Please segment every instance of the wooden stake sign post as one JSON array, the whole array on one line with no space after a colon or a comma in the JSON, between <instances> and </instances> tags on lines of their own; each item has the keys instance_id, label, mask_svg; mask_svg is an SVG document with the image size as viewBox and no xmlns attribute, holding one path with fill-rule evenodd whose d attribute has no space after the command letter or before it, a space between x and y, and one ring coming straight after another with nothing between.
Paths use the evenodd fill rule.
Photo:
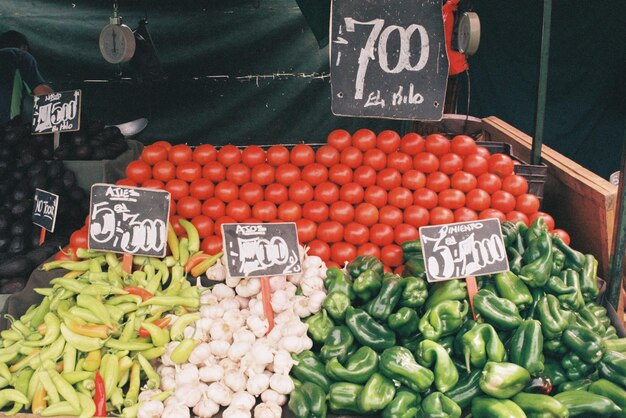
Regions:
<instances>
[{"instance_id":1,"label":"wooden stake sign post","mask_svg":"<svg viewBox=\"0 0 626 418\"><path fill-rule=\"evenodd\" d=\"M41 134L54 133L54 150L59 146L60 132L68 132L80 130L81 103L81 90L72 90L74 91L57 92L45 95L34 96L33 115L31 130L31 134Z\"/></svg>"},{"instance_id":2,"label":"wooden stake sign post","mask_svg":"<svg viewBox=\"0 0 626 418\"><path fill-rule=\"evenodd\" d=\"M38 188L35 191L32 218L32 223L41 227L41 231L39 243L41 246L45 240L46 230L52 233L54 232L59 202L59 196Z\"/></svg>"},{"instance_id":3,"label":"wooden stake sign post","mask_svg":"<svg viewBox=\"0 0 626 418\"><path fill-rule=\"evenodd\" d=\"M297 232L295 223L268 223L266 224L222 224L223 248L226 256L228 272L231 277L260 277L265 315L269 323L268 333L272 330L274 323L273 310L271 304L271 291L269 281L269 275L281 275L298 274L302 272L299 254Z\"/></svg>"}]
</instances>

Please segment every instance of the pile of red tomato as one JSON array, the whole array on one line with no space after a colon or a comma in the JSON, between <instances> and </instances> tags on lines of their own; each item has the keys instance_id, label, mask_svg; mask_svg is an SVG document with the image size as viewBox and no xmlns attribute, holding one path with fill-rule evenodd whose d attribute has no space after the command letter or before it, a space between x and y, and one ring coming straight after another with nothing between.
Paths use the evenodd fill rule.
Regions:
<instances>
[{"instance_id":1,"label":"pile of red tomato","mask_svg":"<svg viewBox=\"0 0 626 418\"><path fill-rule=\"evenodd\" d=\"M221 224L236 222L295 222L300 241L310 248L309 252L332 264L342 264L361 254L374 254L391 268L402 264L401 243L419 237L418 227L427 225L491 218L529 223L537 216L544 216L550 229L555 228L552 217L539 211L540 202L536 196L529 194L527 180L514 173L514 161L504 153L491 155L486 148L478 146L470 136L458 135L449 140L445 135L433 134L425 138L413 132L401 137L390 129L377 134L367 129L361 129L352 134L342 129L329 133L326 144L316 149L303 143L289 148L278 145L266 149L253 145L241 149L233 145L226 145L218 149L208 143L194 148L160 141L145 147L139 160L131 162L126 169L127 178L117 184L168 190L172 194L171 221L177 233L181 235L185 232L176 220L182 217L191 220L201 234L203 251L216 254L222 247ZM565 231L556 231L567 239Z\"/></svg>"}]
</instances>

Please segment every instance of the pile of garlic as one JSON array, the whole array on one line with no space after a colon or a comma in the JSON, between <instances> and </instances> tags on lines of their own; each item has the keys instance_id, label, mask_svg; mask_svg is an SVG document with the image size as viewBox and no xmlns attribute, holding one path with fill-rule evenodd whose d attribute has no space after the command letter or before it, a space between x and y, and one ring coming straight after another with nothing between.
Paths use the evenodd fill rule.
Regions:
<instances>
[{"instance_id":1,"label":"pile of garlic","mask_svg":"<svg viewBox=\"0 0 626 418\"><path fill-rule=\"evenodd\" d=\"M289 374L293 363L291 353L298 353L312 348L313 342L307 335L308 326L301 319L320 311L326 295L324 285L326 266L319 257L303 255L301 274L288 276L274 276L269 279L272 295L272 306L275 316L273 330L267 334L269 324L264 314L260 278L235 279L226 276L225 262L218 263L206 273L211 280L224 281L201 293L201 319L185 329L185 338L194 338L201 341L191 354L188 363L176 366L168 356L179 342L169 342L157 370L161 377L161 391L173 390L174 394L164 402L151 400L140 406L138 418L176 418L189 417L190 409L195 417L206 418L216 415L223 406L223 418L248 418L253 416L259 418L279 418L282 414L282 408L294 386ZM155 392L145 393L146 399ZM302 295L296 295L298 285Z\"/></svg>"}]
</instances>

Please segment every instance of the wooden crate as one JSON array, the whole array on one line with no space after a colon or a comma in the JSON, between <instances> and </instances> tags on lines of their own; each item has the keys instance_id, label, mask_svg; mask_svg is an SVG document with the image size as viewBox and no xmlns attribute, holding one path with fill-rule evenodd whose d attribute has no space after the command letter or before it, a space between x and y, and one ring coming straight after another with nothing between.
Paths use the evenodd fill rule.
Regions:
<instances>
[{"instance_id":1,"label":"wooden crate","mask_svg":"<svg viewBox=\"0 0 626 418\"><path fill-rule=\"evenodd\" d=\"M548 166L548 174L544 190L544 197L541 209L554 217L558 228L562 228L570 234L573 247L583 252L592 254L599 260L598 273L599 277L608 277L610 258L612 249L617 193L617 187L554 150L544 145L542 149L542 162ZM530 162L532 138L498 118L492 116L483 119L483 140L510 143L514 155L523 161Z\"/></svg>"}]
</instances>

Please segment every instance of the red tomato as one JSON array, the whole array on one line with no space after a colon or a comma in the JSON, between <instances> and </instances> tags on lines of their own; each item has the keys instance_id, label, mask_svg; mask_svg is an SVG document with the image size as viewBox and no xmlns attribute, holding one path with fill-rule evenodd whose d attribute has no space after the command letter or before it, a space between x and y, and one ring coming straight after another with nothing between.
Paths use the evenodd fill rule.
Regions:
<instances>
[{"instance_id":1,"label":"red tomato","mask_svg":"<svg viewBox=\"0 0 626 418\"><path fill-rule=\"evenodd\" d=\"M476 211L473 210L466 207L461 207L463 208L456 209L454 212L454 222L460 222L473 221L478 219L478 215Z\"/></svg>"},{"instance_id":2,"label":"red tomato","mask_svg":"<svg viewBox=\"0 0 626 418\"><path fill-rule=\"evenodd\" d=\"M354 220L355 212L354 207L350 203L343 201L338 201L331 204L330 208L329 217L332 221L336 221L342 224L346 224Z\"/></svg>"},{"instance_id":3,"label":"red tomato","mask_svg":"<svg viewBox=\"0 0 626 418\"><path fill-rule=\"evenodd\" d=\"M381 150L387 154L390 154L398 150L401 143L401 139L397 132L390 130L386 130L379 133L377 137L376 142L377 148Z\"/></svg>"},{"instance_id":4,"label":"red tomato","mask_svg":"<svg viewBox=\"0 0 626 418\"><path fill-rule=\"evenodd\" d=\"M192 161L187 162L179 163L176 169L176 178L189 182L199 179L202 175L202 170L201 166L197 163Z\"/></svg>"},{"instance_id":5,"label":"red tomato","mask_svg":"<svg viewBox=\"0 0 626 418\"><path fill-rule=\"evenodd\" d=\"M439 167L439 160L437 156L429 152L420 152L414 156L413 161L413 166L415 169L424 173L429 173L437 171Z\"/></svg>"},{"instance_id":6,"label":"red tomato","mask_svg":"<svg viewBox=\"0 0 626 418\"><path fill-rule=\"evenodd\" d=\"M340 189L340 198L341 200L354 205L358 204L363 201L364 195L364 190L362 186L356 183L353 182L342 185Z\"/></svg>"},{"instance_id":7,"label":"red tomato","mask_svg":"<svg viewBox=\"0 0 626 418\"><path fill-rule=\"evenodd\" d=\"M417 170L412 169L405 172L402 176L402 186L407 188L410 190L416 190L420 188L425 186L426 179L425 174Z\"/></svg>"},{"instance_id":8,"label":"red tomato","mask_svg":"<svg viewBox=\"0 0 626 418\"><path fill-rule=\"evenodd\" d=\"M316 201L307 201L302 207L302 216L307 219L309 219L319 224L328 220L329 214L329 207L324 203Z\"/></svg>"},{"instance_id":9,"label":"red tomato","mask_svg":"<svg viewBox=\"0 0 626 418\"><path fill-rule=\"evenodd\" d=\"M469 136L465 135L457 135L452 138L451 143L451 151L461 156L464 156L476 153L477 146L473 138Z\"/></svg>"},{"instance_id":10,"label":"red tomato","mask_svg":"<svg viewBox=\"0 0 626 418\"><path fill-rule=\"evenodd\" d=\"M425 187L424 187L414 191L413 196L414 204L421 206L429 210L437 206L438 201L438 197L437 193Z\"/></svg>"},{"instance_id":11,"label":"red tomato","mask_svg":"<svg viewBox=\"0 0 626 418\"><path fill-rule=\"evenodd\" d=\"M152 189L164 189L164 184L162 181L154 179L149 179L147 180L141 184L141 187Z\"/></svg>"},{"instance_id":12,"label":"red tomato","mask_svg":"<svg viewBox=\"0 0 626 418\"><path fill-rule=\"evenodd\" d=\"M502 190L510 193L514 196L518 196L528 192L528 185L527 180L523 177L519 175L515 174L511 174L511 175L504 177L502 181Z\"/></svg>"},{"instance_id":13,"label":"red tomato","mask_svg":"<svg viewBox=\"0 0 626 418\"><path fill-rule=\"evenodd\" d=\"M251 181L259 185L263 186L271 184L275 181L275 169L270 165L266 163L261 163L252 167L251 176Z\"/></svg>"},{"instance_id":14,"label":"red tomato","mask_svg":"<svg viewBox=\"0 0 626 418\"><path fill-rule=\"evenodd\" d=\"M250 217L250 218L245 219L243 223L262 223L260 219L254 217Z\"/></svg>"},{"instance_id":15,"label":"red tomato","mask_svg":"<svg viewBox=\"0 0 626 418\"><path fill-rule=\"evenodd\" d=\"M398 267L402 265L403 261L403 255L402 248L398 245L386 245L381 250L381 260L384 265L392 267Z\"/></svg>"},{"instance_id":16,"label":"red tomato","mask_svg":"<svg viewBox=\"0 0 626 418\"><path fill-rule=\"evenodd\" d=\"M243 150L242 155L242 161L246 166L251 168L260 164L264 163L266 159L266 154L264 150L260 146L256 145L249 145Z\"/></svg>"},{"instance_id":17,"label":"red tomato","mask_svg":"<svg viewBox=\"0 0 626 418\"><path fill-rule=\"evenodd\" d=\"M553 231L555 227L555 223L554 218L550 215L544 212L539 211L529 216L529 221L532 225L536 218L540 216L544 218L545 223L548 227L548 231Z\"/></svg>"},{"instance_id":18,"label":"red tomato","mask_svg":"<svg viewBox=\"0 0 626 418\"><path fill-rule=\"evenodd\" d=\"M215 186L214 195L219 199L226 203L230 202L234 200L238 199L239 190L237 185L229 181L226 180L219 183Z\"/></svg>"},{"instance_id":19,"label":"red tomato","mask_svg":"<svg viewBox=\"0 0 626 418\"><path fill-rule=\"evenodd\" d=\"M490 173L484 173L477 177L477 187L486 191L490 194L492 194L496 191L501 189L501 185L502 183L500 178L496 174Z\"/></svg>"},{"instance_id":20,"label":"red tomato","mask_svg":"<svg viewBox=\"0 0 626 418\"><path fill-rule=\"evenodd\" d=\"M337 164L329 168L329 179L333 182L340 186L348 183L352 182L353 177L353 173L352 169L344 164Z\"/></svg>"},{"instance_id":21,"label":"red tomato","mask_svg":"<svg viewBox=\"0 0 626 418\"><path fill-rule=\"evenodd\" d=\"M379 212L377 207L370 203L361 203L356 207L355 212L355 222L366 226L370 226L378 222L379 216Z\"/></svg>"},{"instance_id":22,"label":"red tomato","mask_svg":"<svg viewBox=\"0 0 626 418\"><path fill-rule=\"evenodd\" d=\"M180 164L184 162L192 161L193 157L193 151L188 145L184 144L179 144L171 147L168 152L168 157L169 161L170 161L176 165Z\"/></svg>"},{"instance_id":23,"label":"red tomato","mask_svg":"<svg viewBox=\"0 0 626 418\"><path fill-rule=\"evenodd\" d=\"M226 169L220 162L216 161L210 161L203 166L202 173L202 177L206 178L215 183L225 180L226 176Z\"/></svg>"},{"instance_id":24,"label":"red tomato","mask_svg":"<svg viewBox=\"0 0 626 418\"><path fill-rule=\"evenodd\" d=\"M380 223L390 225L392 228L403 222L403 215L402 211L398 208L390 205L387 205L379 209L379 219Z\"/></svg>"},{"instance_id":25,"label":"red tomato","mask_svg":"<svg viewBox=\"0 0 626 418\"><path fill-rule=\"evenodd\" d=\"M491 155L490 151L485 147L481 146L477 146L476 153L486 159L488 159Z\"/></svg>"},{"instance_id":26,"label":"red tomato","mask_svg":"<svg viewBox=\"0 0 626 418\"><path fill-rule=\"evenodd\" d=\"M323 203L327 204L331 204L339 199L339 188L336 184L329 182L324 182L315 186L314 199Z\"/></svg>"},{"instance_id":27,"label":"red tomato","mask_svg":"<svg viewBox=\"0 0 626 418\"><path fill-rule=\"evenodd\" d=\"M274 203L267 201L261 201L253 205L252 211L252 215L261 221L268 222L275 220L277 217L278 211L276 206Z\"/></svg>"},{"instance_id":28,"label":"red tomato","mask_svg":"<svg viewBox=\"0 0 626 418\"><path fill-rule=\"evenodd\" d=\"M314 194L313 187L308 183L304 181L300 180L295 182L289 186L289 199L299 204L303 204L307 202L312 200Z\"/></svg>"},{"instance_id":29,"label":"red tomato","mask_svg":"<svg viewBox=\"0 0 626 418\"><path fill-rule=\"evenodd\" d=\"M344 235L343 239L347 242L356 245L361 245L367 243L369 238L369 228L366 226L356 222L353 222L346 225L344 229Z\"/></svg>"},{"instance_id":30,"label":"red tomato","mask_svg":"<svg viewBox=\"0 0 626 418\"><path fill-rule=\"evenodd\" d=\"M418 228L422 226L428 225L430 215L428 210L421 206L417 205L413 205L406 208L403 213L403 222Z\"/></svg>"},{"instance_id":31,"label":"red tomato","mask_svg":"<svg viewBox=\"0 0 626 418\"><path fill-rule=\"evenodd\" d=\"M384 189L388 191L395 188L400 186L402 182L402 176L398 170L394 168L386 168L378 172L376 184Z\"/></svg>"},{"instance_id":32,"label":"red tomato","mask_svg":"<svg viewBox=\"0 0 626 418\"><path fill-rule=\"evenodd\" d=\"M225 215L225 203L217 198L213 197L206 200L202 205L202 214L207 216L213 220L216 220L221 217Z\"/></svg>"},{"instance_id":33,"label":"red tomato","mask_svg":"<svg viewBox=\"0 0 626 418\"><path fill-rule=\"evenodd\" d=\"M251 206L258 202L262 201L264 197L264 193L263 189L259 184L253 183L246 183L240 187L239 192L239 198L246 203Z\"/></svg>"},{"instance_id":34,"label":"red tomato","mask_svg":"<svg viewBox=\"0 0 626 418\"><path fill-rule=\"evenodd\" d=\"M128 178L137 183L142 183L148 179L152 178L152 167L147 162L140 160L136 160L129 163L125 171Z\"/></svg>"},{"instance_id":35,"label":"red tomato","mask_svg":"<svg viewBox=\"0 0 626 418\"><path fill-rule=\"evenodd\" d=\"M368 129L358 129L352 136L352 145L358 149L363 152L367 151L376 147L376 140L377 142L376 134L372 131Z\"/></svg>"},{"instance_id":36,"label":"red tomato","mask_svg":"<svg viewBox=\"0 0 626 418\"><path fill-rule=\"evenodd\" d=\"M379 223L370 227L369 239L371 243L380 247L387 245L392 244L394 239L394 231L393 227L387 224Z\"/></svg>"},{"instance_id":37,"label":"red tomato","mask_svg":"<svg viewBox=\"0 0 626 418\"><path fill-rule=\"evenodd\" d=\"M339 163L340 159L340 153L335 147L328 145L324 145L319 148L316 153L316 162L321 164L328 168L332 167L334 165Z\"/></svg>"},{"instance_id":38,"label":"red tomato","mask_svg":"<svg viewBox=\"0 0 626 418\"><path fill-rule=\"evenodd\" d=\"M437 225L446 224L454 222L454 214L450 209L438 206L430 210L430 225Z\"/></svg>"},{"instance_id":39,"label":"red tomato","mask_svg":"<svg viewBox=\"0 0 626 418\"><path fill-rule=\"evenodd\" d=\"M425 143L424 138L420 135L416 133L408 133L402 138L399 150L411 156L413 156L423 151Z\"/></svg>"},{"instance_id":40,"label":"red tomato","mask_svg":"<svg viewBox=\"0 0 626 418\"><path fill-rule=\"evenodd\" d=\"M165 188L171 195L173 200L178 200L188 195L189 189L188 183L182 180L178 179L174 179L169 181L165 184Z\"/></svg>"},{"instance_id":41,"label":"red tomato","mask_svg":"<svg viewBox=\"0 0 626 418\"><path fill-rule=\"evenodd\" d=\"M189 189L189 194L192 196L204 201L205 200L213 196L214 190L214 184L209 180L204 178L200 178L191 182Z\"/></svg>"},{"instance_id":42,"label":"red tomato","mask_svg":"<svg viewBox=\"0 0 626 418\"><path fill-rule=\"evenodd\" d=\"M380 208L386 205L388 199L387 192L383 188L379 186L374 185L367 187L364 193L364 200L365 202L373 204L375 207Z\"/></svg>"},{"instance_id":43,"label":"red tomato","mask_svg":"<svg viewBox=\"0 0 626 418\"><path fill-rule=\"evenodd\" d=\"M340 152L344 149L350 146L352 141L350 133L348 131L341 129L337 129L330 132L327 138L327 143L335 148Z\"/></svg>"},{"instance_id":44,"label":"red tomato","mask_svg":"<svg viewBox=\"0 0 626 418\"><path fill-rule=\"evenodd\" d=\"M294 202L290 201L286 201L281 203L278 207L277 212L277 217L281 220L287 222L293 222L298 220L302 218L302 209L300 205Z\"/></svg>"},{"instance_id":45,"label":"red tomato","mask_svg":"<svg viewBox=\"0 0 626 418\"><path fill-rule=\"evenodd\" d=\"M153 165L160 161L166 160L168 156L168 152L167 149L160 145L155 144L151 144L146 146L142 151L140 159L149 164Z\"/></svg>"},{"instance_id":46,"label":"red tomato","mask_svg":"<svg viewBox=\"0 0 626 418\"><path fill-rule=\"evenodd\" d=\"M217 151L213 145L209 144L203 144L196 147L193 151L192 160L203 166L207 163L213 161L217 160Z\"/></svg>"},{"instance_id":47,"label":"red tomato","mask_svg":"<svg viewBox=\"0 0 626 418\"><path fill-rule=\"evenodd\" d=\"M405 242L415 240L419 238L419 233L418 229L414 226L406 223L398 224L394 229L394 242L399 245L401 245Z\"/></svg>"},{"instance_id":48,"label":"red tomato","mask_svg":"<svg viewBox=\"0 0 626 418\"><path fill-rule=\"evenodd\" d=\"M405 173L413 168L413 159L409 155L402 152L394 152L388 155L387 162L387 167L397 169L401 173Z\"/></svg>"},{"instance_id":49,"label":"red tomato","mask_svg":"<svg viewBox=\"0 0 626 418\"><path fill-rule=\"evenodd\" d=\"M514 209L516 205L516 199L511 193L501 190L496 190L491 196L491 207L500 211L506 214Z\"/></svg>"},{"instance_id":50,"label":"red tomato","mask_svg":"<svg viewBox=\"0 0 626 418\"><path fill-rule=\"evenodd\" d=\"M212 235L202 240L201 245L201 250L207 254L216 254L223 250L223 241L220 237L216 235Z\"/></svg>"},{"instance_id":51,"label":"red tomato","mask_svg":"<svg viewBox=\"0 0 626 418\"><path fill-rule=\"evenodd\" d=\"M217 236L222 237L222 232L221 225L224 224L229 224L236 223L236 221L232 218L228 216L223 216L215 221L214 226L214 231Z\"/></svg>"},{"instance_id":52,"label":"red tomato","mask_svg":"<svg viewBox=\"0 0 626 418\"><path fill-rule=\"evenodd\" d=\"M527 215L521 212L514 210L507 213L506 216L507 221L509 221L515 223L520 221L522 222L528 226L531 224Z\"/></svg>"},{"instance_id":53,"label":"red tomato","mask_svg":"<svg viewBox=\"0 0 626 418\"><path fill-rule=\"evenodd\" d=\"M313 163L315 160L315 152L311 146L304 144L296 144L292 149L290 153L290 159L291 163L298 167L303 167Z\"/></svg>"},{"instance_id":54,"label":"red tomato","mask_svg":"<svg viewBox=\"0 0 626 418\"><path fill-rule=\"evenodd\" d=\"M471 154L465 157L463 164L463 170L475 176L479 176L482 174L487 172L488 168L488 163L487 159L480 155L476 153L477 154Z\"/></svg>"},{"instance_id":55,"label":"red tomato","mask_svg":"<svg viewBox=\"0 0 626 418\"><path fill-rule=\"evenodd\" d=\"M323 165L319 163L313 163L304 167L301 174L302 180L308 183L312 186L316 186L322 183L327 181L328 177L328 169Z\"/></svg>"},{"instance_id":56,"label":"red tomato","mask_svg":"<svg viewBox=\"0 0 626 418\"><path fill-rule=\"evenodd\" d=\"M284 185L277 183L272 183L265 188L264 195L265 200L269 201L278 205L288 200L288 189Z\"/></svg>"},{"instance_id":57,"label":"red tomato","mask_svg":"<svg viewBox=\"0 0 626 418\"><path fill-rule=\"evenodd\" d=\"M346 165L352 169L359 167L362 163L363 159L363 154L358 148L350 146L344 149L341 153L341 160L340 158L341 163Z\"/></svg>"},{"instance_id":58,"label":"red tomato","mask_svg":"<svg viewBox=\"0 0 626 418\"><path fill-rule=\"evenodd\" d=\"M440 171L446 174L451 175L461 170L462 170L464 162L462 158L458 155L454 153L448 153L440 156L439 167L439 171Z\"/></svg>"},{"instance_id":59,"label":"red tomato","mask_svg":"<svg viewBox=\"0 0 626 418\"><path fill-rule=\"evenodd\" d=\"M172 226L174 230L176 235L179 237L186 236L186 231L178 221L181 217L182 216L176 215L171 215L169 219L169 221Z\"/></svg>"},{"instance_id":60,"label":"red tomato","mask_svg":"<svg viewBox=\"0 0 626 418\"><path fill-rule=\"evenodd\" d=\"M229 144L221 147L217 154L217 160L226 167L241 162L241 152L239 148L231 144Z\"/></svg>"},{"instance_id":61,"label":"red tomato","mask_svg":"<svg viewBox=\"0 0 626 418\"><path fill-rule=\"evenodd\" d=\"M363 165L354 170L353 180L360 185L365 188L374 185L376 182L376 171L372 167Z\"/></svg>"},{"instance_id":62,"label":"red tomato","mask_svg":"<svg viewBox=\"0 0 626 418\"><path fill-rule=\"evenodd\" d=\"M81 229L76 231L71 234L69 243L70 247L79 248L88 248L88 231Z\"/></svg>"},{"instance_id":63,"label":"red tomato","mask_svg":"<svg viewBox=\"0 0 626 418\"><path fill-rule=\"evenodd\" d=\"M277 167L287 163L289 163L290 157L290 152L286 147L278 145L274 145L269 148L266 155L267 163L273 167Z\"/></svg>"},{"instance_id":64,"label":"red tomato","mask_svg":"<svg viewBox=\"0 0 626 418\"><path fill-rule=\"evenodd\" d=\"M485 191L481 189L474 189L466 194L466 206L474 211L479 212L486 209L490 207L491 203L491 196Z\"/></svg>"},{"instance_id":65,"label":"red tomato","mask_svg":"<svg viewBox=\"0 0 626 418\"><path fill-rule=\"evenodd\" d=\"M431 173L426 177L426 187L436 192L440 192L449 188L450 186L450 178L445 174L439 171Z\"/></svg>"},{"instance_id":66,"label":"red tomato","mask_svg":"<svg viewBox=\"0 0 626 418\"><path fill-rule=\"evenodd\" d=\"M353 244L348 243L344 242L335 242L331 247L331 260L341 265L354 259L357 253L356 248Z\"/></svg>"},{"instance_id":67,"label":"red tomato","mask_svg":"<svg viewBox=\"0 0 626 418\"><path fill-rule=\"evenodd\" d=\"M479 219L487 219L494 218L499 219L501 223L502 222L506 221L506 217L505 214L500 211L496 209L489 208L484 210L479 213Z\"/></svg>"},{"instance_id":68,"label":"red tomato","mask_svg":"<svg viewBox=\"0 0 626 418\"><path fill-rule=\"evenodd\" d=\"M190 196L185 196L177 201L177 213L181 216L187 219L192 219L192 218L201 214L202 205L198 199L194 197Z\"/></svg>"},{"instance_id":69,"label":"red tomato","mask_svg":"<svg viewBox=\"0 0 626 418\"><path fill-rule=\"evenodd\" d=\"M571 240L569 235L565 230L561 229L553 229L552 232L555 235L559 236L565 243L565 244L570 245Z\"/></svg>"},{"instance_id":70,"label":"red tomato","mask_svg":"<svg viewBox=\"0 0 626 418\"><path fill-rule=\"evenodd\" d=\"M170 206L169 213L168 213L171 217L171 215L175 215L177 213L176 208L176 201L172 199L170 201Z\"/></svg>"},{"instance_id":71,"label":"red tomato","mask_svg":"<svg viewBox=\"0 0 626 418\"><path fill-rule=\"evenodd\" d=\"M160 161L156 163L152 169L152 177L156 179L161 181L166 182L175 178L176 168L174 164L169 161L165 160L166 161Z\"/></svg>"},{"instance_id":72,"label":"red tomato","mask_svg":"<svg viewBox=\"0 0 626 418\"><path fill-rule=\"evenodd\" d=\"M413 204L413 193L409 189L402 187L398 187L391 190L388 194L388 198L389 204L397 207L401 209L407 208Z\"/></svg>"},{"instance_id":73,"label":"red tomato","mask_svg":"<svg viewBox=\"0 0 626 418\"><path fill-rule=\"evenodd\" d=\"M445 136L441 134L431 134L426 137L425 142L425 150L434 154L437 156L441 156L449 152L450 152L450 143L449 139Z\"/></svg>"},{"instance_id":74,"label":"red tomato","mask_svg":"<svg viewBox=\"0 0 626 418\"><path fill-rule=\"evenodd\" d=\"M438 196L438 202L439 206L450 209L454 210L459 208L464 207L466 198L464 193L462 191L455 189L448 189L440 192Z\"/></svg>"},{"instance_id":75,"label":"red tomato","mask_svg":"<svg viewBox=\"0 0 626 418\"><path fill-rule=\"evenodd\" d=\"M205 215L197 215L191 220L192 224L196 227L199 237L203 239L209 236L213 235L214 229L214 223L212 219Z\"/></svg>"},{"instance_id":76,"label":"red tomato","mask_svg":"<svg viewBox=\"0 0 626 418\"><path fill-rule=\"evenodd\" d=\"M276 181L281 184L288 186L300 180L301 178L301 173L299 168L292 164L284 164L276 168L275 175Z\"/></svg>"},{"instance_id":77,"label":"red tomato","mask_svg":"<svg viewBox=\"0 0 626 418\"><path fill-rule=\"evenodd\" d=\"M237 199L230 202L226 205L226 215L232 218L238 222L242 222L246 219L250 217L252 212L250 206L242 200Z\"/></svg>"},{"instance_id":78,"label":"red tomato","mask_svg":"<svg viewBox=\"0 0 626 418\"><path fill-rule=\"evenodd\" d=\"M344 227L342 224L336 221L326 221L318 225L317 232L317 238L325 242L329 243L338 242L343 239Z\"/></svg>"},{"instance_id":79,"label":"red tomato","mask_svg":"<svg viewBox=\"0 0 626 418\"><path fill-rule=\"evenodd\" d=\"M476 188L477 180L475 176L469 173L462 171L458 171L452 175L451 180L451 187L455 189L461 190L462 192L466 193Z\"/></svg>"},{"instance_id":80,"label":"red tomato","mask_svg":"<svg viewBox=\"0 0 626 418\"><path fill-rule=\"evenodd\" d=\"M513 174L514 168L514 164L512 159L508 155L502 154L495 154L490 156L488 160L488 171L497 175L502 178Z\"/></svg>"},{"instance_id":81,"label":"red tomato","mask_svg":"<svg viewBox=\"0 0 626 418\"><path fill-rule=\"evenodd\" d=\"M538 211L540 206L540 201L536 196L531 194L525 193L517 196L516 201L516 205L515 209L525 214L529 215L534 213Z\"/></svg>"},{"instance_id":82,"label":"red tomato","mask_svg":"<svg viewBox=\"0 0 626 418\"><path fill-rule=\"evenodd\" d=\"M358 247L357 254L358 255L370 255L380 259L380 248L374 244L368 242Z\"/></svg>"},{"instance_id":83,"label":"red tomato","mask_svg":"<svg viewBox=\"0 0 626 418\"><path fill-rule=\"evenodd\" d=\"M367 151L366 151L363 157L363 165L369 166L373 168L377 171L379 171L386 167L387 161L387 155L382 151L378 149L372 149Z\"/></svg>"},{"instance_id":84,"label":"red tomato","mask_svg":"<svg viewBox=\"0 0 626 418\"><path fill-rule=\"evenodd\" d=\"M330 246L326 243L320 240L315 239L306 244L309 248L307 252L308 256L317 256L325 262L329 260L331 252L330 251Z\"/></svg>"},{"instance_id":85,"label":"red tomato","mask_svg":"<svg viewBox=\"0 0 626 418\"><path fill-rule=\"evenodd\" d=\"M296 220L295 220L297 231L298 237L301 243L305 244L316 238L317 233L317 229L318 227L316 223L307 219L301 218Z\"/></svg>"}]
</instances>

